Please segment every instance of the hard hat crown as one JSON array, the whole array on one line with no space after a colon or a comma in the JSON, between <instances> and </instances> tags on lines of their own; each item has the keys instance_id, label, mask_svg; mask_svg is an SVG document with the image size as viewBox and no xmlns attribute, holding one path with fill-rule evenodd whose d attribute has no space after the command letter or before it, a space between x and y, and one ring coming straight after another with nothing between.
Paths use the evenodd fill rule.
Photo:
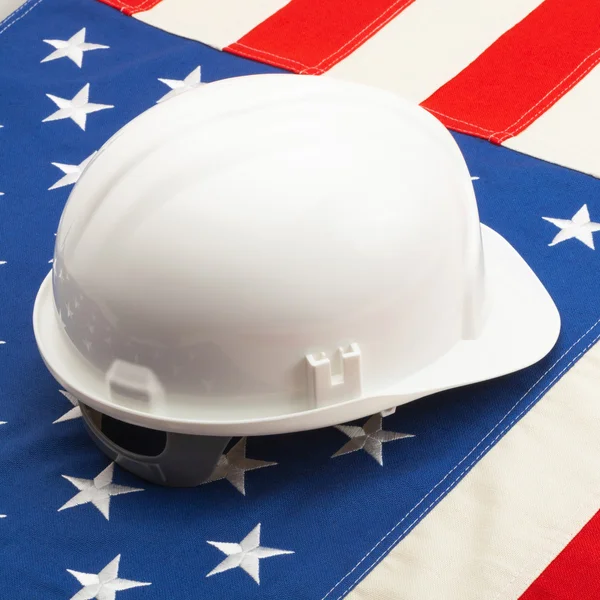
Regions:
<instances>
[{"instance_id":1,"label":"hard hat crown","mask_svg":"<svg viewBox=\"0 0 600 600\"><path fill-rule=\"evenodd\" d=\"M89 365L105 377L114 402L138 407L175 404L191 415L201 409L210 421L226 409L241 417L277 415L365 395L376 395L439 358L461 339L476 331L483 316L483 264L477 207L467 167L449 133L432 116L386 92L314 78L281 75L252 77L208 85L153 107L126 126L91 160L66 205L57 235L53 282L55 302L67 336Z\"/></svg>"}]
</instances>

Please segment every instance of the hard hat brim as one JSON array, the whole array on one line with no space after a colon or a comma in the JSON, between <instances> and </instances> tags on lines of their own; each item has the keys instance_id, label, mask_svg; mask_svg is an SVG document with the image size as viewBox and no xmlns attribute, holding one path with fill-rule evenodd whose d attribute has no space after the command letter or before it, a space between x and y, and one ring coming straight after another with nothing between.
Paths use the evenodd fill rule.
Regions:
<instances>
[{"instance_id":1,"label":"hard hat brim","mask_svg":"<svg viewBox=\"0 0 600 600\"><path fill-rule=\"evenodd\" d=\"M87 405L105 414L139 426L181 433L216 436L263 435L319 428L353 420L441 391L491 379L523 369L541 360L555 345L560 329L560 316L552 299L536 275L512 246L498 233L482 224L489 313L478 339L461 341L437 361L377 396L367 397L288 414L241 420L203 420L202 416L177 414L177 408L165 403L161 412L147 412L116 404L109 400L104 375L90 366L72 344L63 330L54 305L51 272L44 280L37 295L33 317L34 332L41 355L46 365L57 381Z\"/></svg>"},{"instance_id":2,"label":"hard hat brim","mask_svg":"<svg viewBox=\"0 0 600 600\"><path fill-rule=\"evenodd\" d=\"M558 310L553 300L537 276L513 247L499 234L487 226L481 225L484 249L489 313L480 335L474 340L461 341L437 361L425 369L406 379L398 386L388 391L392 394L417 393L437 388L441 390L459 387L495 378L512 373L533 365L546 356L555 345L560 332L561 322Z\"/></svg>"}]
</instances>

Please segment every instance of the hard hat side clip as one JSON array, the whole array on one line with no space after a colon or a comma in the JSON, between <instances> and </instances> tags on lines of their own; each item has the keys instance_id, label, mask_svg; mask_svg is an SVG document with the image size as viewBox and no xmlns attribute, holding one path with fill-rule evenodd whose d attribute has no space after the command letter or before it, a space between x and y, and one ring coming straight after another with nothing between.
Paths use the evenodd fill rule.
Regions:
<instances>
[{"instance_id":1,"label":"hard hat side clip","mask_svg":"<svg viewBox=\"0 0 600 600\"><path fill-rule=\"evenodd\" d=\"M306 355L307 367L308 389L316 407L325 406L336 403L357 398L362 395L361 354L358 344L352 343L346 350L338 348L337 357L341 372L333 372L331 360L323 353Z\"/></svg>"}]
</instances>

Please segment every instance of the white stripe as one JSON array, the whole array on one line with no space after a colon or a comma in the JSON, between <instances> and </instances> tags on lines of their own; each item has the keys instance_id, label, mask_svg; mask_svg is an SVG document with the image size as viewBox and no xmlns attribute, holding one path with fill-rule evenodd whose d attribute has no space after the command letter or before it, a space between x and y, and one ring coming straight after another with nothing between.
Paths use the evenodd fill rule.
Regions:
<instances>
[{"instance_id":1,"label":"white stripe","mask_svg":"<svg viewBox=\"0 0 600 600\"><path fill-rule=\"evenodd\" d=\"M541 4L542 0L500 0L493 2L478 0L416 0L394 19L345 59L327 71L330 75L390 89L416 102L422 102L445 83L455 76L476 58L500 36L515 25Z\"/></svg>"},{"instance_id":2,"label":"white stripe","mask_svg":"<svg viewBox=\"0 0 600 600\"><path fill-rule=\"evenodd\" d=\"M542 159L600 177L600 64L590 72L548 110L542 114L522 132L501 144L507 147Z\"/></svg>"},{"instance_id":3,"label":"white stripe","mask_svg":"<svg viewBox=\"0 0 600 600\"><path fill-rule=\"evenodd\" d=\"M598 384L600 369L600 344L596 344L473 469L443 501L347 596L346 600L384 600L400 598L404 600L513 600L519 597L594 514L600 506L600 402L598 398Z\"/></svg>"},{"instance_id":4,"label":"white stripe","mask_svg":"<svg viewBox=\"0 0 600 600\"><path fill-rule=\"evenodd\" d=\"M221 49L239 39L267 18L287 4L291 0L163 0L149 10L135 14L136 18L149 24L175 34L200 41L216 48Z\"/></svg>"}]
</instances>

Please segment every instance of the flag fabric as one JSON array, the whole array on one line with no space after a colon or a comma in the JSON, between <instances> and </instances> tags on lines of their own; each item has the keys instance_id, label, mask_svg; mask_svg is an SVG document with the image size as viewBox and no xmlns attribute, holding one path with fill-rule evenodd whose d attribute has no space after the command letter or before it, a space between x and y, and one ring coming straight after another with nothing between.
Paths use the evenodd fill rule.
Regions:
<instances>
[{"instance_id":1,"label":"flag fabric","mask_svg":"<svg viewBox=\"0 0 600 600\"><path fill-rule=\"evenodd\" d=\"M591 600L600 596L600 475L598 471L600 407L597 390L600 367L600 345L596 345L535 405L527 416L513 427L446 498L401 542L367 576L347 598L354 600L375 600L397 598L459 600L501 599L542 600Z\"/></svg>"},{"instance_id":2,"label":"flag fabric","mask_svg":"<svg viewBox=\"0 0 600 600\"><path fill-rule=\"evenodd\" d=\"M595 0L495 0L483 2L479 0L303 0L220 0L103 0L137 19L170 32L203 42L219 49L299 73L335 76L391 89L426 107L451 129L489 140L530 155L600 177L600 120L597 113L600 94L600 4Z\"/></svg>"},{"instance_id":3,"label":"flag fabric","mask_svg":"<svg viewBox=\"0 0 600 600\"><path fill-rule=\"evenodd\" d=\"M562 319L561 337L550 355L534 366L508 377L436 395L399 407L393 416L375 415L344 426L287 435L232 440L213 481L193 489L169 489L149 484L120 469L99 452L85 433L76 399L59 387L42 363L30 324L35 293L51 266L54 236L64 204L93 153L121 127L157 102L217 79L282 69L177 36L90 0L29 0L0 24L0 370L0 596L12 600L265 599L273 600L512 599L538 600L597 597L600 493L600 407L597 392L600 363L599 269L600 183L597 179L458 132L453 132L470 168L483 222L504 235L531 265L557 303ZM223 17L220 7L230 6L232 16L212 28L236 36L249 25L248 13L234 0L206 6L207 16ZM252 3L263 10L261 23L280 6L274 1ZM515 9L536 3L504 2L505 12ZM527 16L512 14L494 28Z\"/></svg>"}]
</instances>

